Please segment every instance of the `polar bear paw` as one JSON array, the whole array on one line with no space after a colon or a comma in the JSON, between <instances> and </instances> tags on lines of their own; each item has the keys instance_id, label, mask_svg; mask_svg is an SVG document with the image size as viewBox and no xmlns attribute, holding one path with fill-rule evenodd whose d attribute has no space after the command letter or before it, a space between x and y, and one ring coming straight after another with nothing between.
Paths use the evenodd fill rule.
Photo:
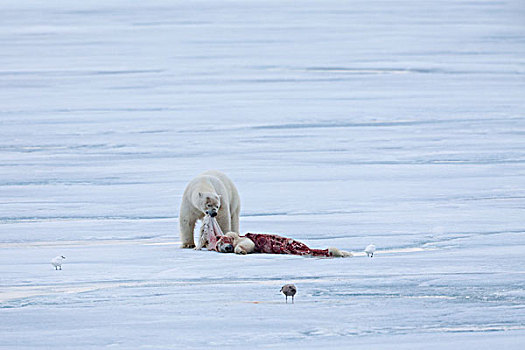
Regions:
<instances>
[{"instance_id":1,"label":"polar bear paw","mask_svg":"<svg viewBox=\"0 0 525 350\"><path fill-rule=\"evenodd\" d=\"M195 244L193 243L185 243L183 244L179 247L186 249L188 249L195 248Z\"/></svg>"}]
</instances>

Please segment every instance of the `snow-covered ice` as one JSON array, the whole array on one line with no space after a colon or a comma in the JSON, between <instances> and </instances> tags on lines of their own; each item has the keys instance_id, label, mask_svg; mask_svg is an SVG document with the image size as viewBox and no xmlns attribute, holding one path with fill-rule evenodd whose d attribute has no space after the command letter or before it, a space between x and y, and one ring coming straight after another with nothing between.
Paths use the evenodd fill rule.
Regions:
<instances>
[{"instance_id":1,"label":"snow-covered ice","mask_svg":"<svg viewBox=\"0 0 525 350\"><path fill-rule=\"evenodd\" d=\"M277 347L379 349L471 349L492 348L521 349L525 343L525 43L524 6L522 0L352 1L84 1L4 1L0 18L0 349L140 349ZM270 255L242 256L178 249L178 208L184 187L191 178L210 167L222 170L235 181L242 199L241 232L273 232L302 241L314 248L336 247L355 252L353 259L324 259ZM291 282L299 289L294 304L285 304L279 287ZM49 266L50 256L66 255L67 267L58 274ZM382 253L370 260L361 249L373 241Z\"/></svg>"}]
</instances>

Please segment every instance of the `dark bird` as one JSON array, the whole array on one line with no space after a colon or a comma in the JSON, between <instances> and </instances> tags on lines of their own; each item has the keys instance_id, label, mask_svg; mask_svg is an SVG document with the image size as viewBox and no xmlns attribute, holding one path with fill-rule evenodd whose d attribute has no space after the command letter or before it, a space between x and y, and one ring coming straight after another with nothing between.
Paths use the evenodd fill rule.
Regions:
<instances>
[{"instance_id":1,"label":"dark bird","mask_svg":"<svg viewBox=\"0 0 525 350\"><path fill-rule=\"evenodd\" d=\"M288 296L291 296L292 298L292 303L294 303L294 297L297 292L297 289L295 285L293 284L287 284L283 286L280 291L281 292L286 296L286 304Z\"/></svg>"}]
</instances>

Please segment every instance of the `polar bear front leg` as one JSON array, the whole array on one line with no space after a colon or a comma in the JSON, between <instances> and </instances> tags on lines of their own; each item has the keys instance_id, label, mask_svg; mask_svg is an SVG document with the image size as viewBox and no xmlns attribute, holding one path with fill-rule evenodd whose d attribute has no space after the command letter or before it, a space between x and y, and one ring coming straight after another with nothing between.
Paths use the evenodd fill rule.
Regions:
<instances>
[{"instance_id":1,"label":"polar bear front leg","mask_svg":"<svg viewBox=\"0 0 525 350\"><path fill-rule=\"evenodd\" d=\"M231 219L230 215L229 210L224 210L221 208L216 218L218 224L223 232L228 232L232 231L231 226Z\"/></svg>"},{"instance_id":2,"label":"polar bear front leg","mask_svg":"<svg viewBox=\"0 0 525 350\"><path fill-rule=\"evenodd\" d=\"M181 243L181 248L195 248L194 237L194 231L196 219L191 216L189 212L186 208L182 207L180 212L179 221Z\"/></svg>"},{"instance_id":3,"label":"polar bear front leg","mask_svg":"<svg viewBox=\"0 0 525 350\"><path fill-rule=\"evenodd\" d=\"M200 234L197 246L196 245L195 250L200 250L208 245L208 238L210 227L209 228L210 223L208 218L208 221L206 217L203 219L203 223L200 230Z\"/></svg>"},{"instance_id":4,"label":"polar bear front leg","mask_svg":"<svg viewBox=\"0 0 525 350\"><path fill-rule=\"evenodd\" d=\"M238 206L236 209L231 211L231 216L230 214L231 222L231 231L238 232L238 233L240 232L239 227L239 219L240 209Z\"/></svg>"}]
</instances>

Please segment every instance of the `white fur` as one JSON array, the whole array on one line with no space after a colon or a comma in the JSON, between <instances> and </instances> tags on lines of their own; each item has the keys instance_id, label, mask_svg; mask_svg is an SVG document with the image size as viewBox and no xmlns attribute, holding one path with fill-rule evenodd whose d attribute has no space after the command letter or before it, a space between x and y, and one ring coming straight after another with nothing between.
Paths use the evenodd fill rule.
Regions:
<instances>
[{"instance_id":1,"label":"white fur","mask_svg":"<svg viewBox=\"0 0 525 350\"><path fill-rule=\"evenodd\" d=\"M224 174L215 170L210 170L199 175L188 184L183 194L179 217L180 235L182 243L182 248L191 248L195 247L193 234L196 221L203 218L207 209L207 203L218 209L216 219L223 232L234 231L239 231L240 200L237 189L231 180Z\"/></svg>"}]
</instances>

